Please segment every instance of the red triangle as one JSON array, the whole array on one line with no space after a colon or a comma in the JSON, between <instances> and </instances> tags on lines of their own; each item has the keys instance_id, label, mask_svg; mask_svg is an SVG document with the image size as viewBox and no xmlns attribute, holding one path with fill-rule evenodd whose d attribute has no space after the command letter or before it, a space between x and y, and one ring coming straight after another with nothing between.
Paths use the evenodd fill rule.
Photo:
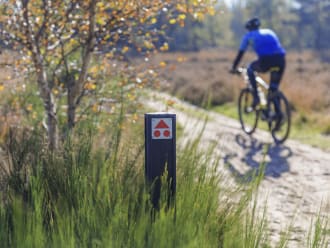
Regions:
<instances>
[{"instance_id":1,"label":"red triangle","mask_svg":"<svg viewBox=\"0 0 330 248\"><path fill-rule=\"evenodd\" d=\"M170 127L163 121L165 120L160 120L159 122L155 127L155 129L167 129Z\"/></svg>"}]
</instances>

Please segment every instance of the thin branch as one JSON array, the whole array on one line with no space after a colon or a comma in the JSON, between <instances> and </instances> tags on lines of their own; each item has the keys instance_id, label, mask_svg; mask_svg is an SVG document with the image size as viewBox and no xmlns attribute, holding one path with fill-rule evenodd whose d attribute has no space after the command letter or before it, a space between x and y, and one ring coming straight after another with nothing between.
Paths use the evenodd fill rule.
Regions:
<instances>
[{"instance_id":1,"label":"thin branch","mask_svg":"<svg viewBox=\"0 0 330 248\"><path fill-rule=\"evenodd\" d=\"M39 29L39 30L36 35L35 39L36 39L38 42L40 38L44 33L46 28L49 20L49 7L47 3L49 2L47 0L43 0L43 4L42 8L44 11L43 17L43 21ZM48 39L47 37L49 36L46 36L46 39Z\"/></svg>"},{"instance_id":2,"label":"thin branch","mask_svg":"<svg viewBox=\"0 0 330 248\"><path fill-rule=\"evenodd\" d=\"M81 69L78 81L75 86L75 95L79 94L80 95L76 98L75 105L78 106L81 100L84 95L83 84L85 80L87 73L88 68L90 61L92 52L94 48L95 39L96 13L96 5L97 1L96 0L92 0L89 7L89 30L88 37L86 41L86 47L83 56Z\"/></svg>"},{"instance_id":3,"label":"thin branch","mask_svg":"<svg viewBox=\"0 0 330 248\"><path fill-rule=\"evenodd\" d=\"M61 51L61 58L60 60L55 67L54 72L55 72L60 68L62 63L66 63L66 61L67 57L74 53L75 52L82 47L79 45L78 44L77 46L73 48L68 52L66 54L62 46Z\"/></svg>"}]
</instances>

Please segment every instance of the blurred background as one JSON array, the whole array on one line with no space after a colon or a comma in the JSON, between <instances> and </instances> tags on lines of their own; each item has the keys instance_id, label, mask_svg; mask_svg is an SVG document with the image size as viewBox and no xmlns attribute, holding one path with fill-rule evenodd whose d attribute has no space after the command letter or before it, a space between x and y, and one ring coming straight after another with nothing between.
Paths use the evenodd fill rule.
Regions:
<instances>
[{"instance_id":1,"label":"blurred background","mask_svg":"<svg viewBox=\"0 0 330 248\"><path fill-rule=\"evenodd\" d=\"M292 108L294 127L290 136L329 149L330 143L330 0L211 0L207 1L187 0L185 6L169 1L147 22L137 25L122 21L118 16L116 25L110 25L109 38L102 44L99 40L96 59L90 69L90 76L104 71L95 69L95 65L110 67L109 72L106 76L102 75L93 81L89 90L94 91L97 84L100 91L103 80L111 78L115 80L119 76L109 75L117 70L121 70L120 78L128 77L122 82L135 84L136 88L150 86L162 91L166 91L193 104L214 110L237 119L236 103L239 91L244 85L242 78L227 73L231 67L241 40L246 31L244 27L245 22L252 17L257 16L261 19L261 28L269 28L274 30L277 34L287 52L287 65L280 88L285 93L289 100ZM10 45L4 40L0 40L0 44L4 49L0 58L4 65L0 74L0 81L9 84L8 74L12 74L17 64L11 52ZM132 62L141 67L145 65L146 73L140 73L130 70L131 66L116 67L120 59L112 57L117 54L122 57L124 62ZM254 52L248 51L243 58L240 64L247 66L255 57ZM100 53L111 53L109 59L101 59ZM153 74L156 78L148 78L151 72L160 68L159 72ZM193 11L200 5L207 7L199 11ZM113 9L108 9L109 15L114 14ZM61 87L56 85L56 91L62 91ZM269 74L262 75L266 81ZM5 87L0 83L0 92ZM142 75L149 75L144 80ZM115 98L113 91L110 98ZM72 40L77 37L73 33ZM14 67L6 66L13 63Z\"/></svg>"},{"instance_id":2,"label":"blurred background","mask_svg":"<svg viewBox=\"0 0 330 248\"><path fill-rule=\"evenodd\" d=\"M164 66L161 88L194 104L215 109L232 117L236 118L236 103L239 91L244 86L242 78L227 74L236 55L241 39L245 33L244 24L250 17L258 16L261 21L261 28L271 28L276 32L287 52L287 67L280 88L287 95L292 107L294 126L291 136L306 142L329 147L330 123L330 17L330 1L323 0L228 0L226 1L217 1L213 12L200 18L186 16L185 26L175 25L170 26L168 32L169 53L162 53L155 56L155 64L160 63ZM241 64L246 66L256 57L251 51L244 54ZM268 74L260 75L268 80Z\"/></svg>"},{"instance_id":3,"label":"blurred background","mask_svg":"<svg viewBox=\"0 0 330 248\"><path fill-rule=\"evenodd\" d=\"M286 48L300 51L306 49L312 49L317 52L322 60L329 62L330 58L329 50L330 44L330 28L328 24L330 21L330 2L326 0L228 0L224 1L217 1L214 11L211 15L206 16L202 19L197 21L187 20L184 28L174 24L169 31L169 36L173 37L170 41L170 50L196 50L218 46L233 48L237 47L241 37L245 30L243 24L251 17L258 16L262 22L262 27L274 29L278 34L283 44Z\"/></svg>"}]
</instances>

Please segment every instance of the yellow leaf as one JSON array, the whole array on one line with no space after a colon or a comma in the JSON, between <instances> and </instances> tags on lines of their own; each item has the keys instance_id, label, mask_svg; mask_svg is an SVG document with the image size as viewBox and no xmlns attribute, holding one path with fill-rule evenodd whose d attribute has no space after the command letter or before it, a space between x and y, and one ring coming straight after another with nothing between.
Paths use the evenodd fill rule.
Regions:
<instances>
[{"instance_id":1,"label":"yellow leaf","mask_svg":"<svg viewBox=\"0 0 330 248\"><path fill-rule=\"evenodd\" d=\"M28 104L26 107L26 110L31 111L33 110L33 105L32 104Z\"/></svg>"},{"instance_id":2,"label":"yellow leaf","mask_svg":"<svg viewBox=\"0 0 330 248\"><path fill-rule=\"evenodd\" d=\"M1 82L0 87L0 91L3 91L5 87L4 86Z\"/></svg>"},{"instance_id":3,"label":"yellow leaf","mask_svg":"<svg viewBox=\"0 0 330 248\"><path fill-rule=\"evenodd\" d=\"M161 48L160 46L160 50L163 51L168 51L169 50L169 46L167 42L165 42Z\"/></svg>"},{"instance_id":4,"label":"yellow leaf","mask_svg":"<svg viewBox=\"0 0 330 248\"><path fill-rule=\"evenodd\" d=\"M102 26L106 24L106 21L102 18L101 17L96 20L97 24L98 24Z\"/></svg>"},{"instance_id":5,"label":"yellow leaf","mask_svg":"<svg viewBox=\"0 0 330 248\"><path fill-rule=\"evenodd\" d=\"M74 46L78 44L78 41L75 39L70 39L69 44L72 46Z\"/></svg>"},{"instance_id":6,"label":"yellow leaf","mask_svg":"<svg viewBox=\"0 0 330 248\"><path fill-rule=\"evenodd\" d=\"M133 113L132 119L136 121L140 118L139 117L136 113L134 115Z\"/></svg>"},{"instance_id":7,"label":"yellow leaf","mask_svg":"<svg viewBox=\"0 0 330 248\"><path fill-rule=\"evenodd\" d=\"M128 46L124 46L122 49L122 52L125 53L129 50L129 47Z\"/></svg>"},{"instance_id":8,"label":"yellow leaf","mask_svg":"<svg viewBox=\"0 0 330 248\"><path fill-rule=\"evenodd\" d=\"M203 21L204 19L204 14L200 12L196 12L198 13L194 13L194 18L198 20L199 21Z\"/></svg>"},{"instance_id":9,"label":"yellow leaf","mask_svg":"<svg viewBox=\"0 0 330 248\"><path fill-rule=\"evenodd\" d=\"M108 59L112 59L114 56L115 55L111 52L110 52L106 54L106 56Z\"/></svg>"},{"instance_id":10,"label":"yellow leaf","mask_svg":"<svg viewBox=\"0 0 330 248\"><path fill-rule=\"evenodd\" d=\"M52 91L54 95L58 95L59 93L60 92L56 89L52 89L54 90Z\"/></svg>"},{"instance_id":11,"label":"yellow leaf","mask_svg":"<svg viewBox=\"0 0 330 248\"><path fill-rule=\"evenodd\" d=\"M100 2L98 2L97 5L97 7L102 8L104 8L104 3Z\"/></svg>"},{"instance_id":12,"label":"yellow leaf","mask_svg":"<svg viewBox=\"0 0 330 248\"><path fill-rule=\"evenodd\" d=\"M208 13L212 16L216 15L215 14L215 10L213 6L212 6L208 9Z\"/></svg>"},{"instance_id":13,"label":"yellow leaf","mask_svg":"<svg viewBox=\"0 0 330 248\"><path fill-rule=\"evenodd\" d=\"M84 88L88 90L95 90L96 88L96 84L89 82L85 84Z\"/></svg>"},{"instance_id":14,"label":"yellow leaf","mask_svg":"<svg viewBox=\"0 0 330 248\"><path fill-rule=\"evenodd\" d=\"M178 16L180 20L185 20L186 19L186 15L185 14L181 14Z\"/></svg>"},{"instance_id":15,"label":"yellow leaf","mask_svg":"<svg viewBox=\"0 0 330 248\"><path fill-rule=\"evenodd\" d=\"M155 17L151 19L151 23L154 24L158 21L157 20Z\"/></svg>"},{"instance_id":16,"label":"yellow leaf","mask_svg":"<svg viewBox=\"0 0 330 248\"><path fill-rule=\"evenodd\" d=\"M148 41L144 41L144 45L147 49L151 49L155 46L151 43L153 42Z\"/></svg>"},{"instance_id":17,"label":"yellow leaf","mask_svg":"<svg viewBox=\"0 0 330 248\"><path fill-rule=\"evenodd\" d=\"M172 24L172 25L176 23L176 19L173 18L169 20L169 23Z\"/></svg>"},{"instance_id":18,"label":"yellow leaf","mask_svg":"<svg viewBox=\"0 0 330 248\"><path fill-rule=\"evenodd\" d=\"M176 8L179 12L184 12L185 13L187 9L184 5L180 4L178 4L177 3Z\"/></svg>"},{"instance_id":19,"label":"yellow leaf","mask_svg":"<svg viewBox=\"0 0 330 248\"><path fill-rule=\"evenodd\" d=\"M99 70L98 66L94 66L90 68L90 73L95 74L96 74Z\"/></svg>"},{"instance_id":20,"label":"yellow leaf","mask_svg":"<svg viewBox=\"0 0 330 248\"><path fill-rule=\"evenodd\" d=\"M92 111L94 112L98 112L99 110L99 106L96 104L95 103L92 107Z\"/></svg>"}]
</instances>

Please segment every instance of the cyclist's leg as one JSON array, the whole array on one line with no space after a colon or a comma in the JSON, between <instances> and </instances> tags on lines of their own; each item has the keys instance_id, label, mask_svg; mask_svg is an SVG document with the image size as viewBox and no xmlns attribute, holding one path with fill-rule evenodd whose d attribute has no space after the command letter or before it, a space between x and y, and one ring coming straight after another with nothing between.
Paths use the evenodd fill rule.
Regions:
<instances>
[{"instance_id":1,"label":"cyclist's leg","mask_svg":"<svg viewBox=\"0 0 330 248\"><path fill-rule=\"evenodd\" d=\"M254 61L248 66L247 71L248 77L253 89L253 93L254 97L253 106L254 107L258 105L260 101L257 91L257 83L255 77L255 72L259 72L260 70L260 64L259 60L255 60L257 61Z\"/></svg>"},{"instance_id":2,"label":"cyclist's leg","mask_svg":"<svg viewBox=\"0 0 330 248\"><path fill-rule=\"evenodd\" d=\"M285 69L285 58L286 57L277 55L272 59L273 63L271 67L270 68L270 84L269 93L271 94L275 93L278 89ZM280 106L279 99L275 99L275 102L274 100L276 114L281 115L281 111Z\"/></svg>"},{"instance_id":3,"label":"cyclist's leg","mask_svg":"<svg viewBox=\"0 0 330 248\"><path fill-rule=\"evenodd\" d=\"M275 64L275 66L270 67L270 85L269 94L273 94L278 91L280 83L281 80L285 69L285 60L284 56L278 56L274 58ZM276 120L277 118L276 125L275 129L279 128L282 122L283 117L280 100L277 96L276 98L273 99L276 115Z\"/></svg>"}]
</instances>

